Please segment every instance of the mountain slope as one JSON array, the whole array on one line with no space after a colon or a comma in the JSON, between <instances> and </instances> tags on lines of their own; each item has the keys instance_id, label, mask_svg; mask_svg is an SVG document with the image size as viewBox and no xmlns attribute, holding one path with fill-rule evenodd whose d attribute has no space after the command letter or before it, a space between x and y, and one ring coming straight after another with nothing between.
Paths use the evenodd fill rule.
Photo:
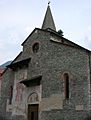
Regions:
<instances>
[{"instance_id":1,"label":"mountain slope","mask_svg":"<svg viewBox=\"0 0 91 120\"><path fill-rule=\"evenodd\" d=\"M8 61L4 63L5 64L0 65L0 68L6 68L6 66L10 64L12 61Z\"/></svg>"}]
</instances>

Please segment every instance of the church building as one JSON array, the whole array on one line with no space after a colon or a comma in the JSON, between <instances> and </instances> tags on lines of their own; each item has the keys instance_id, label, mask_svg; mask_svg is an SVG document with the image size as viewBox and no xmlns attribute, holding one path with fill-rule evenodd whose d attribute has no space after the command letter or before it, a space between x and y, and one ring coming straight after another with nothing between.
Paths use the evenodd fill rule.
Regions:
<instances>
[{"instance_id":1,"label":"church building","mask_svg":"<svg viewBox=\"0 0 91 120\"><path fill-rule=\"evenodd\" d=\"M74 43L67 39L63 36L63 32L61 30L59 31L56 30L56 26L54 22L50 7L50 5L48 5L44 19L41 29L39 28L35 28L22 44L23 48L23 49L18 56L14 59L10 65L8 65L2 77L1 93L0 108L0 113L3 117L4 116L10 120L85 120L89 118L90 117L91 107L91 51L88 50Z\"/></svg>"}]
</instances>

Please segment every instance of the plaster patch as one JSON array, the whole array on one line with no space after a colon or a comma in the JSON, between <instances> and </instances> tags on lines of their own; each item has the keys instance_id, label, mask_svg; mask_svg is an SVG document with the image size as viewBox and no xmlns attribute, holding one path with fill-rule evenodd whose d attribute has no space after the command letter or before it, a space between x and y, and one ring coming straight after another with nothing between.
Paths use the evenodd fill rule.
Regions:
<instances>
[{"instance_id":1,"label":"plaster patch","mask_svg":"<svg viewBox=\"0 0 91 120\"><path fill-rule=\"evenodd\" d=\"M83 110L83 105L76 105L76 110Z\"/></svg>"}]
</instances>

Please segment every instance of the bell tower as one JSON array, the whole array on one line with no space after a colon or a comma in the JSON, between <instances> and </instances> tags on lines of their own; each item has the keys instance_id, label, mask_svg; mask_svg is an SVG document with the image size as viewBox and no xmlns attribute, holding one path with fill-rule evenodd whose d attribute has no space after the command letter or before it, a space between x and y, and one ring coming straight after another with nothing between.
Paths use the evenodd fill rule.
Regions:
<instances>
[{"instance_id":1,"label":"bell tower","mask_svg":"<svg viewBox=\"0 0 91 120\"><path fill-rule=\"evenodd\" d=\"M50 5L50 2L48 2L48 6L46 12L43 22L42 27L42 29L46 29L49 28L55 31L56 31L56 29L55 25L51 11L50 7L49 3Z\"/></svg>"}]
</instances>

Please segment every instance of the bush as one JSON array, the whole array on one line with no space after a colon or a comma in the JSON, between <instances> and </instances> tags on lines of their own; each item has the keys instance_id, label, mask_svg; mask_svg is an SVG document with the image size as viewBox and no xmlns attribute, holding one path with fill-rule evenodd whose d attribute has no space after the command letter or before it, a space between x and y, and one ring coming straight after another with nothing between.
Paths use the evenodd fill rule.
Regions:
<instances>
[{"instance_id":1,"label":"bush","mask_svg":"<svg viewBox=\"0 0 91 120\"><path fill-rule=\"evenodd\" d=\"M61 36L63 36L63 32L60 28L60 30L58 30L58 34Z\"/></svg>"}]
</instances>

